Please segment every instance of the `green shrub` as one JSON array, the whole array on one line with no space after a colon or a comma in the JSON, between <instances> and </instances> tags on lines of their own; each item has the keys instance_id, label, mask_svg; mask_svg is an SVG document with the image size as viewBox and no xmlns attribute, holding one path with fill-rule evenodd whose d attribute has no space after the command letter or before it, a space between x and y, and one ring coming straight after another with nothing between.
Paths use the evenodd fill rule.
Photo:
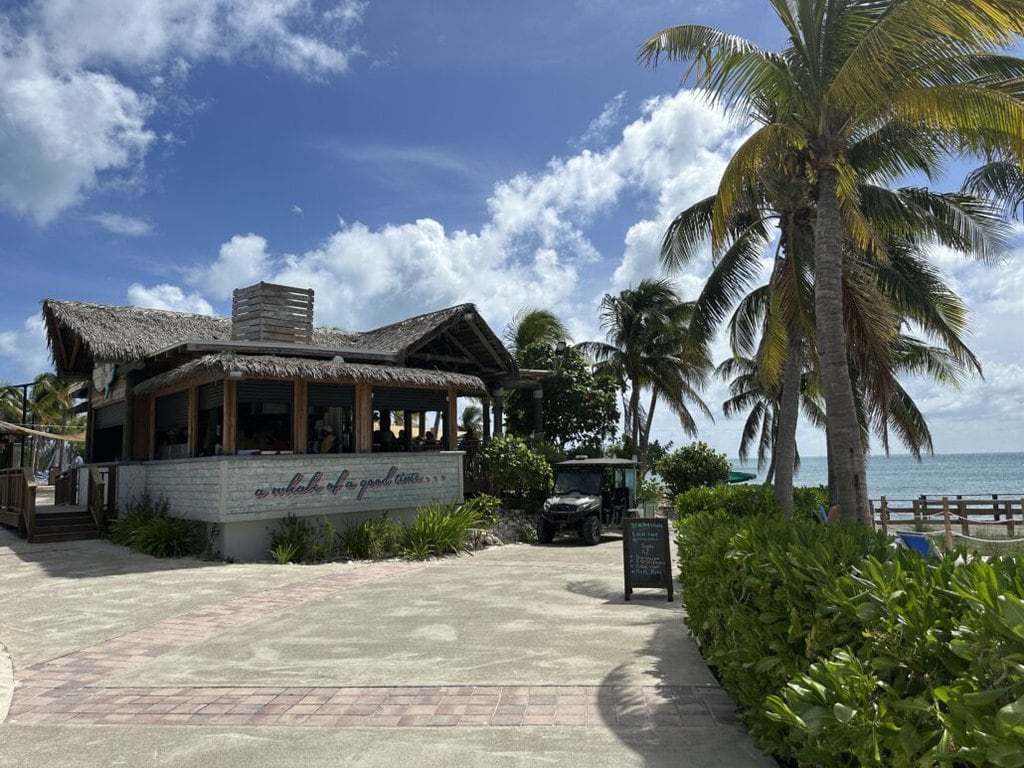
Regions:
<instances>
[{"instance_id":1,"label":"green shrub","mask_svg":"<svg viewBox=\"0 0 1024 768\"><path fill-rule=\"evenodd\" d=\"M706 657L741 707L750 730L764 747L785 758L821 766L1024 766L1024 558L972 559L962 550L933 560L890 545L885 537L859 525L826 525L810 520L697 513L677 521L682 590L688 610L687 622L703 644Z\"/></svg>"},{"instance_id":2,"label":"green shrub","mask_svg":"<svg viewBox=\"0 0 1024 768\"><path fill-rule=\"evenodd\" d=\"M655 465L656 471L673 495L682 493L692 488L702 486L713 486L727 482L730 469L728 459L724 453L717 453L704 442L696 442L675 450L661 457Z\"/></svg>"},{"instance_id":3,"label":"green shrub","mask_svg":"<svg viewBox=\"0 0 1024 768\"><path fill-rule=\"evenodd\" d=\"M196 556L204 551L206 544L206 531L205 524L199 521L173 517L154 517L146 522L137 529L132 548L152 556L164 558L173 557Z\"/></svg>"},{"instance_id":4,"label":"green shrub","mask_svg":"<svg viewBox=\"0 0 1024 768\"><path fill-rule=\"evenodd\" d=\"M400 525L391 521L386 513L379 518L369 519L357 524L347 524L337 535L339 553L354 559L378 560L396 552Z\"/></svg>"},{"instance_id":5,"label":"green shrub","mask_svg":"<svg viewBox=\"0 0 1024 768\"><path fill-rule=\"evenodd\" d=\"M761 485L719 485L712 487L696 487L675 496L674 507L677 515L683 517L702 512L713 514L724 513L736 516L749 516L777 514L779 509L774 499L772 487Z\"/></svg>"},{"instance_id":6,"label":"green shrub","mask_svg":"<svg viewBox=\"0 0 1024 768\"><path fill-rule=\"evenodd\" d=\"M206 526L203 522L168 516L169 503L162 498L155 501L147 494L143 494L127 504L116 520L110 522L107 533L112 542L157 557L179 557L200 555L207 547Z\"/></svg>"},{"instance_id":7,"label":"green shrub","mask_svg":"<svg viewBox=\"0 0 1024 768\"><path fill-rule=\"evenodd\" d=\"M467 503L449 502L436 502L424 508L418 509L412 522L402 522L398 539L398 547L403 557L412 560L421 560L469 551L466 542L469 529L488 527L494 522L494 506L489 497L481 501L473 500Z\"/></svg>"},{"instance_id":8,"label":"green shrub","mask_svg":"<svg viewBox=\"0 0 1024 768\"><path fill-rule=\"evenodd\" d=\"M316 532L313 526L306 520L289 513L286 518L281 519L278 523L278 528L270 532L270 552L277 562L279 556L290 555L282 562L309 562L312 548L316 541Z\"/></svg>"},{"instance_id":9,"label":"green shrub","mask_svg":"<svg viewBox=\"0 0 1024 768\"><path fill-rule=\"evenodd\" d=\"M738 516L768 515L778 513L779 508L774 498L772 486L740 484L693 488L674 497L674 510L679 517L701 512L715 514L720 512ZM819 520L818 508L827 502L827 489L819 488L794 488L794 517L798 518Z\"/></svg>"},{"instance_id":10,"label":"green shrub","mask_svg":"<svg viewBox=\"0 0 1024 768\"><path fill-rule=\"evenodd\" d=\"M532 449L521 439L512 434L495 438L485 445L482 451L484 466L497 492L514 496L528 503L537 503L546 496L552 485L553 477L550 465L544 457Z\"/></svg>"}]
</instances>

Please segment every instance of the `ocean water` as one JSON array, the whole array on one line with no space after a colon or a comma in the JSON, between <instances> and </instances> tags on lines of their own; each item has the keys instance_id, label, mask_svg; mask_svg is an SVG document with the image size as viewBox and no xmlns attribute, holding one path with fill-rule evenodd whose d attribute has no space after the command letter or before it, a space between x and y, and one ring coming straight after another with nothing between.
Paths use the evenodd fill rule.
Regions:
<instances>
[{"instance_id":1,"label":"ocean water","mask_svg":"<svg viewBox=\"0 0 1024 768\"><path fill-rule=\"evenodd\" d=\"M910 500L921 496L964 496L997 494L1002 497L1024 498L1024 453L989 453L985 454L953 454L926 456L919 462L908 455L868 456L867 478L869 498L877 500L884 494L889 500ZM827 485L827 465L825 457L804 457L795 479L796 484L802 486ZM756 473L756 463L741 464L738 460L732 460L733 468ZM765 472L758 472L758 479L750 482L763 482Z\"/></svg>"}]
</instances>

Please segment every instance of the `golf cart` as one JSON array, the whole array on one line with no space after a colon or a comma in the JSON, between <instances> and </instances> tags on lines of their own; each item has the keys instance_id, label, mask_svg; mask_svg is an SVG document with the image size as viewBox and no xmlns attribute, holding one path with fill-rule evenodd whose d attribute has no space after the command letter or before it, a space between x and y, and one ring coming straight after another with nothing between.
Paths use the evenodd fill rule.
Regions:
<instances>
[{"instance_id":1,"label":"golf cart","mask_svg":"<svg viewBox=\"0 0 1024 768\"><path fill-rule=\"evenodd\" d=\"M609 458L580 458L556 464L553 492L546 500L537 520L537 535L539 543L550 543L559 532L572 530L579 534L584 544L595 545L600 541L602 530L609 529L621 530L622 520L635 504L637 465L633 460Z\"/></svg>"}]
</instances>

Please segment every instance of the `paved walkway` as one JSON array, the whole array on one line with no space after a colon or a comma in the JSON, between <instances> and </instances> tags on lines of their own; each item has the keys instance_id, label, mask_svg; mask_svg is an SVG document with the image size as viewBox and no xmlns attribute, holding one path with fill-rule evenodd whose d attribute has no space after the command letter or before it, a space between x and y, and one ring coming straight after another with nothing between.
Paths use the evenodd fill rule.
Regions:
<instances>
[{"instance_id":1,"label":"paved walkway","mask_svg":"<svg viewBox=\"0 0 1024 768\"><path fill-rule=\"evenodd\" d=\"M30 546L3 532L0 537L0 638L10 654L14 693L1 730L4 765L210 764L389 765L412 759L422 765L608 765L753 766L774 764L758 755L735 721L732 703L710 676L683 630L681 607L666 602L664 591L637 591L631 604L622 600L621 545L614 539L589 549L567 542L548 547L513 546L427 564L394 562L313 566L236 565L154 560L99 541ZM0 723L4 721L4 663L0 657Z\"/></svg>"}]
</instances>

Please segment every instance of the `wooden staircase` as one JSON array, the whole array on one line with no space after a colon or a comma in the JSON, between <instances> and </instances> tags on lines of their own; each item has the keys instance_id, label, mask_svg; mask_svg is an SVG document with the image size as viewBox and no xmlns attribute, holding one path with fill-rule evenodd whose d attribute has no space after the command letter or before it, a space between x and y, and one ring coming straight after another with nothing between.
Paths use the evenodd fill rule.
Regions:
<instances>
[{"instance_id":1,"label":"wooden staircase","mask_svg":"<svg viewBox=\"0 0 1024 768\"><path fill-rule=\"evenodd\" d=\"M29 540L36 543L43 542L57 542L99 538L99 533L94 519L87 506L56 505L58 506L36 507L33 530Z\"/></svg>"}]
</instances>

